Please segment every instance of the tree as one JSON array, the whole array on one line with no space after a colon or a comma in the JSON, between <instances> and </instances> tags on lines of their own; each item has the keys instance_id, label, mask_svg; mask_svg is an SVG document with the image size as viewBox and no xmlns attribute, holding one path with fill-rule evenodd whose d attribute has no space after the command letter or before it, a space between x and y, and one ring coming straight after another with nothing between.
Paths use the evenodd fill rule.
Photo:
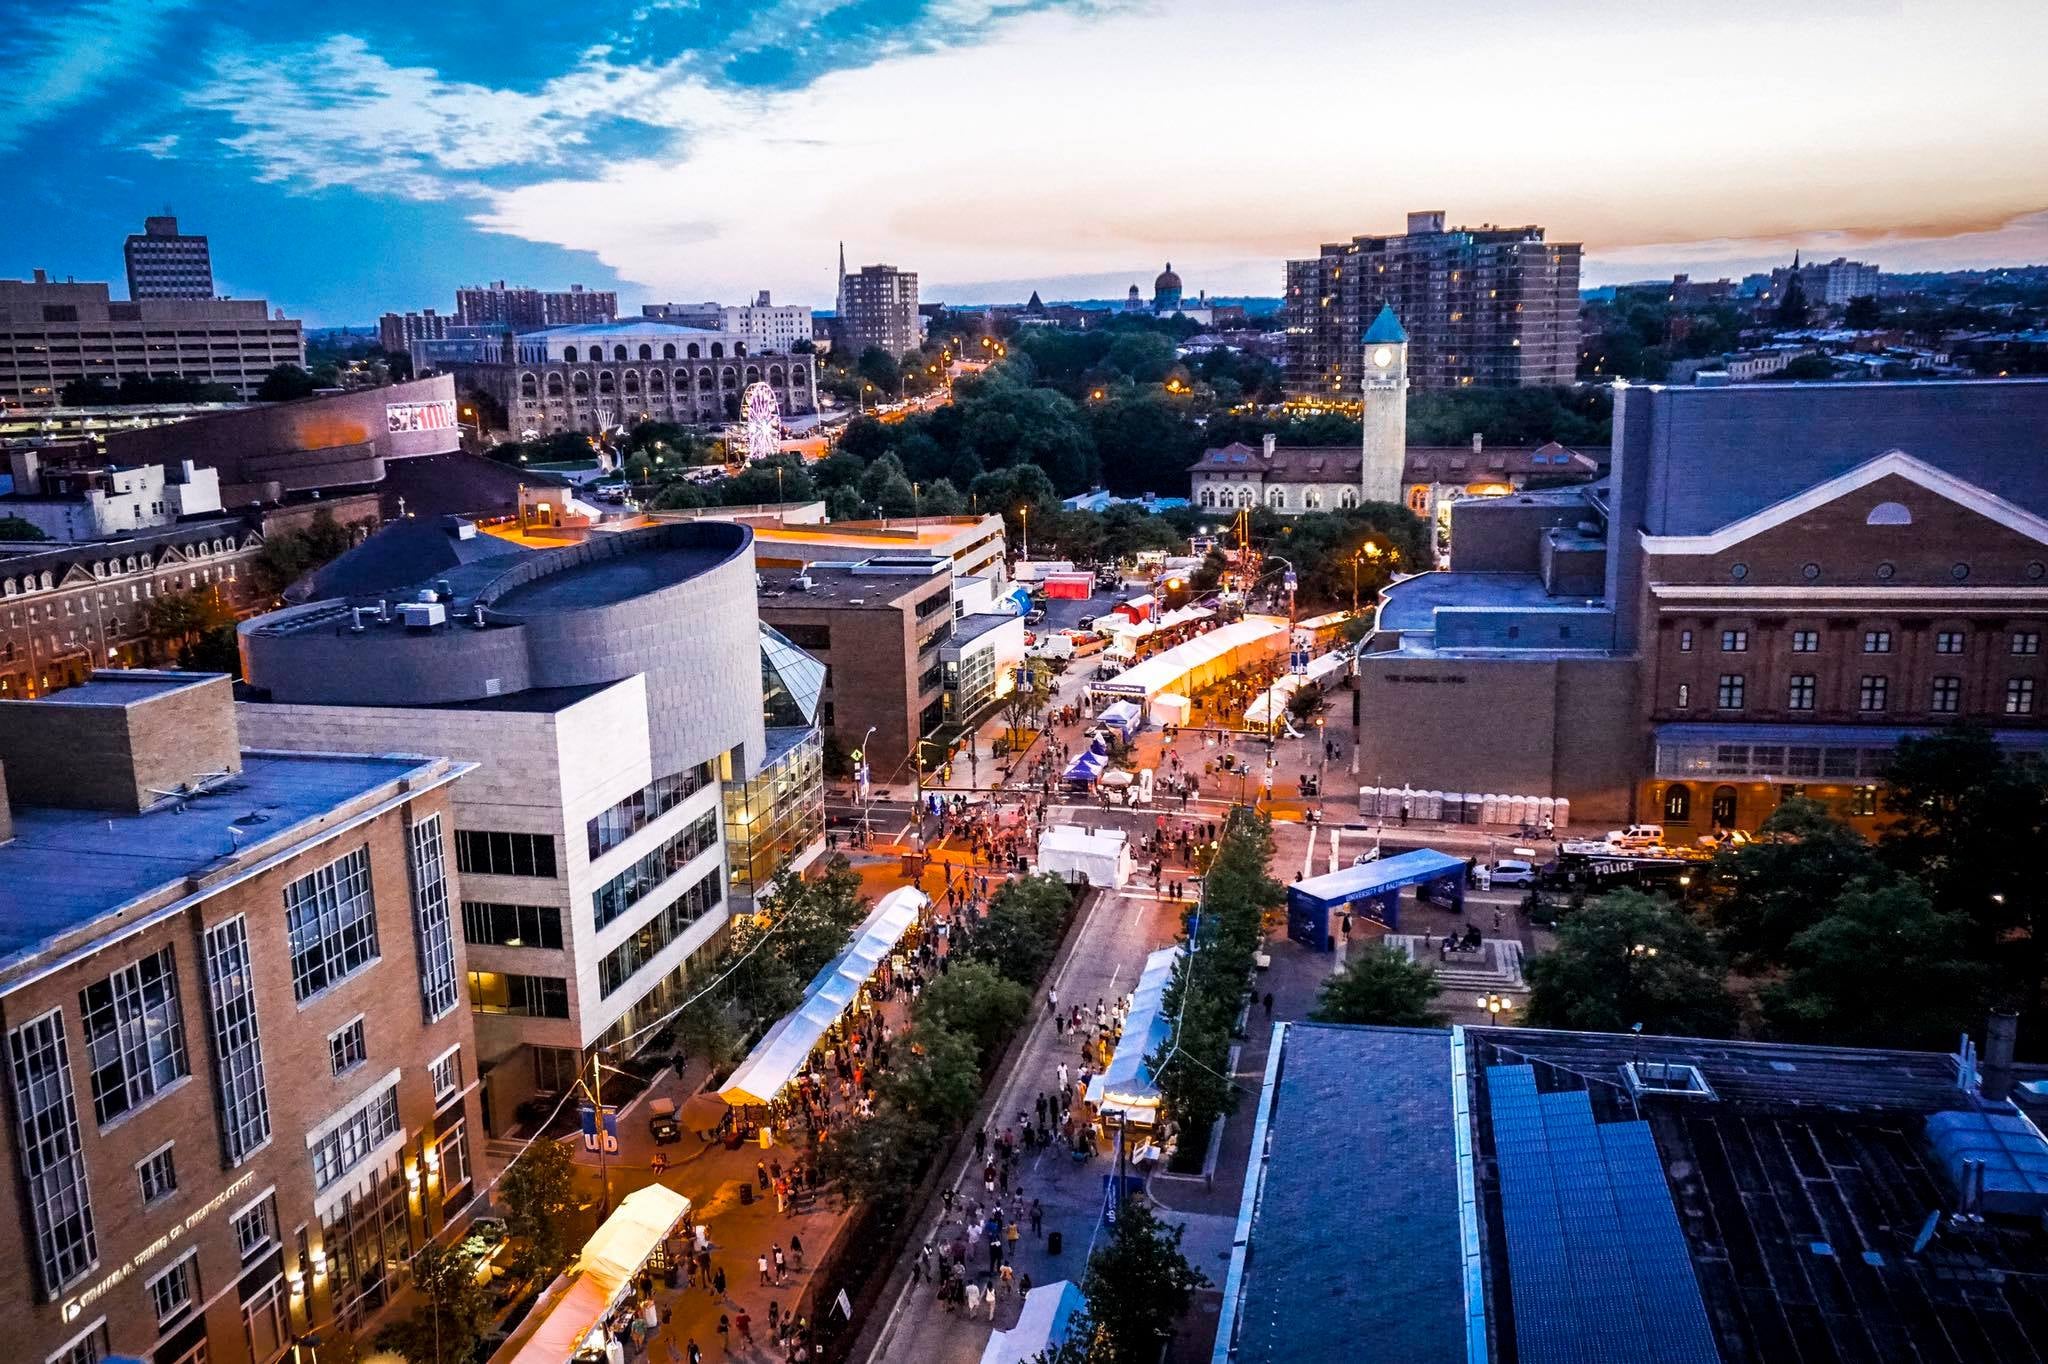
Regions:
<instances>
[{"instance_id":1,"label":"tree","mask_svg":"<svg viewBox=\"0 0 2048 1364\"><path fill-rule=\"evenodd\" d=\"M574 1217L577 1204L570 1156L559 1142L543 1139L532 1142L499 1179L498 1200L506 1210L506 1233L519 1242L514 1261L516 1271L544 1285L561 1272L575 1255L577 1244Z\"/></svg>"},{"instance_id":2,"label":"tree","mask_svg":"<svg viewBox=\"0 0 2048 1364\"><path fill-rule=\"evenodd\" d=\"M1982 1017L1991 989L1992 971L1967 948L1972 936L1963 916L1939 912L1918 884L1902 881L1880 886L1857 882L1839 897L1819 921L1793 938L1786 954L1790 969L1784 980L1767 987L1762 994L1763 1010L1773 1032L1788 1039L1837 1045L1944 1050ZM1882 999L1873 998L1873 982L1882 982Z\"/></svg>"},{"instance_id":3,"label":"tree","mask_svg":"<svg viewBox=\"0 0 2048 1364\"><path fill-rule=\"evenodd\" d=\"M392 1324L377 1335L378 1346L400 1352L410 1364L464 1364L472 1358L494 1311L493 1293L487 1281L480 1281L476 1269L484 1249L481 1242L472 1237L451 1247L429 1242L410 1261L410 1280L417 1303L411 1315Z\"/></svg>"},{"instance_id":4,"label":"tree","mask_svg":"<svg viewBox=\"0 0 2048 1364\"><path fill-rule=\"evenodd\" d=\"M1430 1027L1442 1024L1445 1016L1433 1006L1442 989L1430 967L1410 959L1406 953L1382 944L1369 945L1323 982L1310 1017L1315 1022L1408 1027Z\"/></svg>"},{"instance_id":5,"label":"tree","mask_svg":"<svg viewBox=\"0 0 2048 1364\"><path fill-rule=\"evenodd\" d=\"M1988 730L1975 724L1903 739L1880 774L1884 786L1883 809L1890 818L1879 839L1878 854L1890 867L1923 883L1939 910L1964 915L1984 937L1998 937L2015 928L2027 927L2030 953L2036 954L2047 926L2042 920L2043 901L2036 888L2033 850L2048 831L2048 790L2033 773L2008 759Z\"/></svg>"},{"instance_id":6,"label":"tree","mask_svg":"<svg viewBox=\"0 0 2048 1364\"><path fill-rule=\"evenodd\" d=\"M1638 1025L1650 1033L1725 1037L1733 1030L1735 1011L1718 950L1697 922L1668 903L1627 889L1605 895L1566 917L1559 926L1555 949L1532 960L1526 972L1531 986L1527 1020L1536 1026L1625 1033Z\"/></svg>"},{"instance_id":7,"label":"tree","mask_svg":"<svg viewBox=\"0 0 2048 1364\"><path fill-rule=\"evenodd\" d=\"M1027 989L1034 988L1057 951L1073 899L1068 887L1055 876L1042 873L1013 880L998 890L982 923L974 929L966 950L970 960L987 964L1007 979Z\"/></svg>"},{"instance_id":8,"label":"tree","mask_svg":"<svg viewBox=\"0 0 2048 1364\"><path fill-rule=\"evenodd\" d=\"M306 528L278 531L271 534L253 558L251 573L256 586L265 594L275 596L307 574L338 557L354 544L356 528L340 526L327 508L319 508ZM374 523L366 521L358 524L368 528Z\"/></svg>"},{"instance_id":9,"label":"tree","mask_svg":"<svg viewBox=\"0 0 2048 1364\"><path fill-rule=\"evenodd\" d=\"M985 961L969 960L955 963L925 987L918 1000L918 1023L933 1026L968 1039L983 1060L990 1058L1029 1012L1032 997L1025 986L1005 977Z\"/></svg>"},{"instance_id":10,"label":"tree","mask_svg":"<svg viewBox=\"0 0 2048 1364\"><path fill-rule=\"evenodd\" d=\"M1133 1198L1118 1208L1113 1236L1090 1259L1083 1287L1097 1348L1091 1357L1109 1364L1156 1364L1165 1343L1197 1293L1211 1282L1190 1263L1181 1249L1184 1227L1165 1225L1149 1206Z\"/></svg>"},{"instance_id":11,"label":"tree","mask_svg":"<svg viewBox=\"0 0 2048 1364\"><path fill-rule=\"evenodd\" d=\"M1874 853L1862 837L1815 801L1797 797L1786 800L1760 824L1756 841L1720 853L1710 873L1716 885L1731 889L1709 903L1723 946L1745 964L1760 968L1782 960L1790 941L1819 920L1840 888L1854 880L1876 877L1882 870Z\"/></svg>"},{"instance_id":12,"label":"tree","mask_svg":"<svg viewBox=\"0 0 2048 1364\"><path fill-rule=\"evenodd\" d=\"M884 1105L864 1120L836 1132L818 1153L819 1172L826 1181L837 1181L848 1197L884 1206L904 1205L916 1189L926 1162L942 1137L937 1129L894 1106Z\"/></svg>"},{"instance_id":13,"label":"tree","mask_svg":"<svg viewBox=\"0 0 2048 1364\"><path fill-rule=\"evenodd\" d=\"M1016 680L1013 689L1003 698L1003 710L1008 738L1013 747L1022 743L1022 731L1029 727L1048 702L1051 694L1050 681L1045 665L1041 661L1028 660L1016 667Z\"/></svg>"},{"instance_id":14,"label":"tree","mask_svg":"<svg viewBox=\"0 0 2048 1364\"><path fill-rule=\"evenodd\" d=\"M316 392L317 384L312 374L297 365L286 362L273 367L262 380L255 395L257 401L268 402L286 401L307 397Z\"/></svg>"},{"instance_id":15,"label":"tree","mask_svg":"<svg viewBox=\"0 0 2048 1364\"><path fill-rule=\"evenodd\" d=\"M145 631L153 657L174 660L209 631L234 627L234 614L219 601L214 593L204 588L180 593L169 593L148 600L144 612Z\"/></svg>"},{"instance_id":16,"label":"tree","mask_svg":"<svg viewBox=\"0 0 2048 1364\"><path fill-rule=\"evenodd\" d=\"M899 1057L908 1052L894 1070L884 1075L876 1088L889 1104L914 1119L944 1131L954 1130L972 1116L981 1094L981 1073L972 1040L922 1018L894 1043Z\"/></svg>"},{"instance_id":17,"label":"tree","mask_svg":"<svg viewBox=\"0 0 2048 1364\"><path fill-rule=\"evenodd\" d=\"M48 535L33 523L17 515L0 516L0 541L27 542L40 542L48 540Z\"/></svg>"},{"instance_id":18,"label":"tree","mask_svg":"<svg viewBox=\"0 0 2048 1364\"><path fill-rule=\"evenodd\" d=\"M895 396L900 380L899 362L880 346L869 346L862 351L856 363L856 371L860 378L884 395Z\"/></svg>"},{"instance_id":19,"label":"tree","mask_svg":"<svg viewBox=\"0 0 2048 1364\"><path fill-rule=\"evenodd\" d=\"M1874 330L1882 327L1882 315L1878 299L1870 294L1849 298L1842 323L1846 328L1857 330Z\"/></svg>"},{"instance_id":20,"label":"tree","mask_svg":"<svg viewBox=\"0 0 2048 1364\"><path fill-rule=\"evenodd\" d=\"M967 511L967 500L951 480L942 477L922 486L920 508L923 516L958 516Z\"/></svg>"}]
</instances>

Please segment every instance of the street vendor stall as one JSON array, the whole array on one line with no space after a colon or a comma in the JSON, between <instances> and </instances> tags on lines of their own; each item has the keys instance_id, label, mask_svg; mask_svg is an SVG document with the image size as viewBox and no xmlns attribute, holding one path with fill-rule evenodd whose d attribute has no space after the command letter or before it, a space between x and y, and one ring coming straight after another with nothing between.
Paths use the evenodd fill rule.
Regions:
<instances>
[{"instance_id":1,"label":"street vendor stall","mask_svg":"<svg viewBox=\"0 0 2048 1364\"><path fill-rule=\"evenodd\" d=\"M1084 791L1100 778L1109 765L1109 759L1105 746L1098 740L1075 758L1063 773L1063 778L1070 786Z\"/></svg>"},{"instance_id":2,"label":"street vendor stall","mask_svg":"<svg viewBox=\"0 0 2048 1364\"><path fill-rule=\"evenodd\" d=\"M718 1096L732 1107L769 1104L806 1065L811 1054L836 1023L854 1006L862 988L915 924L929 899L914 887L904 887L882 898L857 931L850 945L822 969L806 989L802 1004L775 1023L719 1089Z\"/></svg>"},{"instance_id":3,"label":"street vendor stall","mask_svg":"<svg viewBox=\"0 0 2048 1364\"><path fill-rule=\"evenodd\" d=\"M666 1270L667 1241L678 1233L692 1206L685 1196L656 1183L630 1193L582 1247L575 1262L548 1286L518 1329L492 1357L492 1364L598 1364L608 1358L607 1345L638 1308L636 1281L642 1273Z\"/></svg>"},{"instance_id":4,"label":"street vendor stall","mask_svg":"<svg viewBox=\"0 0 2048 1364\"><path fill-rule=\"evenodd\" d=\"M1110 680L1091 683L1090 692L1097 699L1126 699L1148 707L1164 693L1186 697L1216 682L1283 654L1288 642L1286 622L1278 617L1254 616L1207 632L1147 659Z\"/></svg>"},{"instance_id":5,"label":"street vendor stall","mask_svg":"<svg viewBox=\"0 0 2048 1364\"><path fill-rule=\"evenodd\" d=\"M1128 744L1143 725L1143 712L1137 704L1129 701L1118 701L1106 706L1095 719L1098 724L1113 731L1123 743Z\"/></svg>"},{"instance_id":6,"label":"street vendor stall","mask_svg":"<svg viewBox=\"0 0 2048 1364\"><path fill-rule=\"evenodd\" d=\"M1164 994L1184 948L1175 946L1150 953L1134 990L1121 1033L1109 1065L1089 1081L1085 1097L1100 1119L1113 1119L1125 1125L1149 1127L1157 1123L1160 1095L1147 1058L1158 1053L1173 1035L1173 1020L1163 1012Z\"/></svg>"},{"instance_id":7,"label":"street vendor stall","mask_svg":"<svg viewBox=\"0 0 2048 1364\"><path fill-rule=\"evenodd\" d=\"M1127 834L1117 829L1091 829L1075 825L1052 825L1041 834L1037 846L1037 865L1040 871L1058 876L1070 884L1085 880L1092 886L1122 887L1133 869Z\"/></svg>"},{"instance_id":8,"label":"street vendor stall","mask_svg":"<svg viewBox=\"0 0 2048 1364\"><path fill-rule=\"evenodd\" d=\"M1332 651L1309 661L1306 672L1285 674L1248 706L1245 715L1246 725L1255 728L1270 727L1277 716L1285 714L1290 700L1304 686L1324 684L1342 673L1349 661L1349 656L1341 651Z\"/></svg>"}]
</instances>

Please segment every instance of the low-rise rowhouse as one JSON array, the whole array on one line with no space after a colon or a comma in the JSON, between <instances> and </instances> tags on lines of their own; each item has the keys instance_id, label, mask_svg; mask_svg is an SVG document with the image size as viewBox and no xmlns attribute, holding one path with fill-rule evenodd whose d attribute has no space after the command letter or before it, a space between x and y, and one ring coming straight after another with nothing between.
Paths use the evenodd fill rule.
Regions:
<instances>
[{"instance_id":1,"label":"low-rise rowhouse","mask_svg":"<svg viewBox=\"0 0 2048 1364\"><path fill-rule=\"evenodd\" d=\"M475 1196L476 1056L463 993L450 797L466 766L435 757L276 753L241 748L226 676L117 670L44 701L0 703L0 1028L7 1035L7 1104L0 1155L17 1176L0 1187L0 1230L10 1241L0 1303L24 1358L76 1364L117 1356L176 1364L269 1364L315 1332L355 1328L390 1298L407 1259Z\"/></svg>"}]
</instances>

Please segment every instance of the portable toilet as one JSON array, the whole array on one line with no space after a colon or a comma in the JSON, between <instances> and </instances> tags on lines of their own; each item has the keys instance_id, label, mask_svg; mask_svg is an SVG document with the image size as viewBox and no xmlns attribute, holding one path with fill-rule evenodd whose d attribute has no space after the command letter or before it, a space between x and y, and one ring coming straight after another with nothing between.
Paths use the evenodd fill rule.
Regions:
<instances>
[{"instance_id":1,"label":"portable toilet","mask_svg":"<svg viewBox=\"0 0 2048 1364\"><path fill-rule=\"evenodd\" d=\"M1483 815L1483 796L1473 793L1466 793L1461 797L1462 805L1462 822L1469 824L1480 823Z\"/></svg>"},{"instance_id":2,"label":"portable toilet","mask_svg":"<svg viewBox=\"0 0 2048 1364\"><path fill-rule=\"evenodd\" d=\"M1519 826L1529 824L1531 815L1531 799L1525 795L1516 795L1511 799L1506 822Z\"/></svg>"},{"instance_id":3,"label":"portable toilet","mask_svg":"<svg viewBox=\"0 0 2048 1364\"><path fill-rule=\"evenodd\" d=\"M1558 797L1555 801L1554 821L1558 829L1561 833L1570 822L1570 803L1567 797Z\"/></svg>"},{"instance_id":4,"label":"portable toilet","mask_svg":"<svg viewBox=\"0 0 2048 1364\"><path fill-rule=\"evenodd\" d=\"M1377 818L1380 813L1380 806L1382 791L1380 787L1361 787L1359 798L1360 813L1362 818Z\"/></svg>"},{"instance_id":5,"label":"portable toilet","mask_svg":"<svg viewBox=\"0 0 2048 1364\"><path fill-rule=\"evenodd\" d=\"M1462 823L1462 794L1447 792L1442 795L1442 808L1441 819L1448 823Z\"/></svg>"},{"instance_id":6,"label":"portable toilet","mask_svg":"<svg viewBox=\"0 0 2048 1364\"><path fill-rule=\"evenodd\" d=\"M1555 798L1546 796L1537 800L1536 821L1540 826L1545 820L1551 820L1554 824L1557 802Z\"/></svg>"},{"instance_id":7,"label":"portable toilet","mask_svg":"<svg viewBox=\"0 0 2048 1364\"><path fill-rule=\"evenodd\" d=\"M1489 793L1483 797L1482 808L1482 822L1489 825L1501 823L1501 805L1502 797L1497 794Z\"/></svg>"}]
</instances>

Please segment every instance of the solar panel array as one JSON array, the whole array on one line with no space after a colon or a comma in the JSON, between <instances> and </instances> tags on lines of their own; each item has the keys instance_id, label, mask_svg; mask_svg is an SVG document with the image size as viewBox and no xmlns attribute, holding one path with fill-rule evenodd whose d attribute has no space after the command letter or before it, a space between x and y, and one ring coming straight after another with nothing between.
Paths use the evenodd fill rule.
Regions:
<instances>
[{"instance_id":1,"label":"solar panel array","mask_svg":"<svg viewBox=\"0 0 2048 1364\"><path fill-rule=\"evenodd\" d=\"M1641 1121L1596 1124L1584 1090L1538 1093L1531 1067L1489 1066L1486 1086L1505 1224L1518 1359L1526 1364L1715 1364L1720 1358L1649 1126Z\"/></svg>"}]
</instances>

